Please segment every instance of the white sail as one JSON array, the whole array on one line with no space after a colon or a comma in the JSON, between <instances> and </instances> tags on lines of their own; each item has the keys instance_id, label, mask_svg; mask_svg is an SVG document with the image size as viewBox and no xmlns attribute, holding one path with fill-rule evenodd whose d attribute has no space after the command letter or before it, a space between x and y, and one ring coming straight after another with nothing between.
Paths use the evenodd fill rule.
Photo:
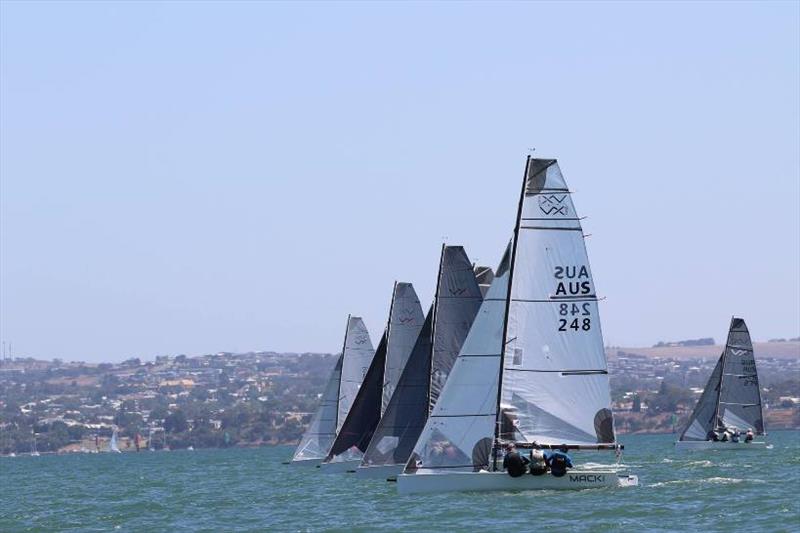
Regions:
<instances>
[{"instance_id":1,"label":"white sail","mask_svg":"<svg viewBox=\"0 0 800 533\"><path fill-rule=\"evenodd\" d=\"M117 429L115 428L114 427L110 441L109 446L111 452L120 452L117 441Z\"/></svg>"},{"instance_id":2,"label":"white sail","mask_svg":"<svg viewBox=\"0 0 800 533\"><path fill-rule=\"evenodd\" d=\"M354 401L375 352L367 329L361 317L349 317L343 353L341 381L339 391L338 410L336 432L340 430Z\"/></svg>"},{"instance_id":3,"label":"white sail","mask_svg":"<svg viewBox=\"0 0 800 533\"><path fill-rule=\"evenodd\" d=\"M516 430L515 439L543 444L581 444L614 443L614 435L607 367L600 325L596 295L579 218L572 203L571 195L555 160L529 159L514 252L512 256L510 302L508 312L501 401L501 407Z\"/></svg>"},{"instance_id":4,"label":"white sail","mask_svg":"<svg viewBox=\"0 0 800 533\"><path fill-rule=\"evenodd\" d=\"M500 368L503 327L507 296L509 251L507 250L495 277L480 307L448 378L419 438L406 468L406 472L428 471L447 472L460 469L470 471L488 467L497 413L497 391Z\"/></svg>"},{"instance_id":5,"label":"white sail","mask_svg":"<svg viewBox=\"0 0 800 533\"><path fill-rule=\"evenodd\" d=\"M338 408L339 388L344 354L340 354L329 378L323 393L320 405L314 415L309 426L302 437L293 457L292 461L322 460L327 453L336 435L336 420Z\"/></svg>"},{"instance_id":6,"label":"white sail","mask_svg":"<svg viewBox=\"0 0 800 533\"><path fill-rule=\"evenodd\" d=\"M389 320L389 330L386 361L385 365L381 413L384 413L399 381L401 375L423 325L425 319L419 299L411 283L397 282L395 287Z\"/></svg>"}]
</instances>

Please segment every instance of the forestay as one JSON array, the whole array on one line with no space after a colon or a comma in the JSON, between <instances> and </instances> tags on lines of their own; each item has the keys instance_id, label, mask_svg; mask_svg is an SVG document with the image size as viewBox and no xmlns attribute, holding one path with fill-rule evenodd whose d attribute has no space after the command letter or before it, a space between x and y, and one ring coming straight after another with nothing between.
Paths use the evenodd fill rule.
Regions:
<instances>
[{"instance_id":1,"label":"forestay","mask_svg":"<svg viewBox=\"0 0 800 533\"><path fill-rule=\"evenodd\" d=\"M599 318L596 293L579 218L556 160L529 159L518 220L512 260L501 400L504 419L514 428L514 440L544 444L581 444L613 443L615 439L607 367Z\"/></svg>"},{"instance_id":2,"label":"forestay","mask_svg":"<svg viewBox=\"0 0 800 533\"><path fill-rule=\"evenodd\" d=\"M370 337L361 318L349 316L348 320L342 354L338 357L324 390L320 404L308 428L304 434L294 454L293 461L320 460L325 457L352 404L355 394L351 387L355 385L356 393L374 354ZM346 379L342 379L344 367ZM340 398L340 390L345 392Z\"/></svg>"},{"instance_id":3,"label":"forestay","mask_svg":"<svg viewBox=\"0 0 800 533\"><path fill-rule=\"evenodd\" d=\"M432 411L416 444L406 467L406 472L429 471L475 470L488 467L497 412L497 394L500 369L502 338L507 295L509 256L511 250L507 249L489 289L480 307L438 400Z\"/></svg>"},{"instance_id":4,"label":"forestay","mask_svg":"<svg viewBox=\"0 0 800 533\"><path fill-rule=\"evenodd\" d=\"M362 466L403 465L407 461L442 387L445 382L482 301L482 294L470 262L463 248L459 246L445 246L442 253L434 305L419 336L388 408L381 419L363 460Z\"/></svg>"}]
</instances>

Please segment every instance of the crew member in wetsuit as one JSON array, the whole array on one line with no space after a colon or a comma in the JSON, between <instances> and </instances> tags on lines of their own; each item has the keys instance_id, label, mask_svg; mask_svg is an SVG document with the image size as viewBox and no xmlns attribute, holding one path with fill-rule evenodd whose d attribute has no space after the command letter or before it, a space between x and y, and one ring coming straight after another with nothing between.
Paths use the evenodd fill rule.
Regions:
<instances>
[{"instance_id":1,"label":"crew member in wetsuit","mask_svg":"<svg viewBox=\"0 0 800 533\"><path fill-rule=\"evenodd\" d=\"M527 467L529 460L518 452L514 444L511 443L506 446L506 453L503 462L503 467L511 477L519 477L526 473Z\"/></svg>"},{"instance_id":2,"label":"crew member in wetsuit","mask_svg":"<svg viewBox=\"0 0 800 533\"><path fill-rule=\"evenodd\" d=\"M747 433L746 431L744 442L748 443L752 442L754 438L754 434L752 428L748 428Z\"/></svg>"},{"instance_id":3,"label":"crew member in wetsuit","mask_svg":"<svg viewBox=\"0 0 800 533\"><path fill-rule=\"evenodd\" d=\"M560 449L545 454L546 463L554 477L561 477L565 475L568 468L572 468L573 466L570 456L567 453L568 449L566 445L562 445Z\"/></svg>"},{"instance_id":4,"label":"crew member in wetsuit","mask_svg":"<svg viewBox=\"0 0 800 533\"><path fill-rule=\"evenodd\" d=\"M719 437L717 433L713 430L709 430L708 434L707 435L707 441L715 441L713 442L719 441Z\"/></svg>"},{"instance_id":5,"label":"crew member in wetsuit","mask_svg":"<svg viewBox=\"0 0 800 533\"><path fill-rule=\"evenodd\" d=\"M734 427L732 430L731 438L731 442L737 443L739 442L741 433L738 429Z\"/></svg>"}]
</instances>

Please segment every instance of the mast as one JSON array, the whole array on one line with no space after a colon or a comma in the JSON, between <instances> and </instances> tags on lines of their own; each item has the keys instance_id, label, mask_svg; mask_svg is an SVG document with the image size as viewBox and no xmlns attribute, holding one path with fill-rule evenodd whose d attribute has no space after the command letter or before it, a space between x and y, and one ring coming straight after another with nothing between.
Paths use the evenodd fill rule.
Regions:
<instances>
[{"instance_id":1,"label":"mast","mask_svg":"<svg viewBox=\"0 0 800 533\"><path fill-rule=\"evenodd\" d=\"M492 448L493 460L493 470L497 470L498 441L500 437L500 429L502 421L501 400L502 402L502 384L505 360L505 351L507 343L508 319L510 310L513 279L514 270L520 225L526 187L528 179L528 171L531 158L529 154L526 159L519 201L517 214L515 222L509 269L509 273L506 302L503 323L503 331L500 355L500 359L496 406L496 416L494 436L494 443Z\"/></svg>"},{"instance_id":2,"label":"mast","mask_svg":"<svg viewBox=\"0 0 800 533\"><path fill-rule=\"evenodd\" d=\"M336 407L335 411L336 413L334 429L338 427L339 417L339 404L341 396L341 390L342 376L340 371L340 374L338 388L336 400ZM351 314L348 314L346 325L346 329L343 343L342 354L342 368L344 368L344 358L346 350L346 346L349 333L350 325Z\"/></svg>"},{"instance_id":3,"label":"mast","mask_svg":"<svg viewBox=\"0 0 800 533\"><path fill-rule=\"evenodd\" d=\"M734 317L732 317L725 343L721 357L722 361L720 376L720 380L718 385L716 406L714 414L714 423L713 427L715 431L719 428L719 413L721 400L722 384L725 373L725 365L727 358L726 356L730 339L731 329L733 326Z\"/></svg>"},{"instance_id":4,"label":"mast","mask_svg":"<svg viewBox=\"0 0 800 533\"><path fill-rule=\"evenodd\" d=\"M435 355L435 341L436 321L439 299L439 293L441 282L443 262L446 244L442 242L440 257L440 261L437 278L437 282L434 297L432 317L430 356L428 359L428 389L427 393L428 399L428 413L429 415L432 409L431 402L431 397L433 374L433 359Z\"/></svg>"},{"instance_id":5,"label":"mast","mask_svg":"<svg viewBox=\"0 0 800 533\"><path fill-rule=\"evenodd\" d=\"M385 387L387 383L387 377L386 373L389 365L389 352L388 350L389 346L388 341L391 335L391 331L392 315L397 294L397 281L395 280L394 282L389 312L387 322L386 331L387 345L386 364L384 365L381 388ZM381 402L380 413L382 417L384 410L383 403L383 396L381 396Z\"/></svg>"}]
</instances>

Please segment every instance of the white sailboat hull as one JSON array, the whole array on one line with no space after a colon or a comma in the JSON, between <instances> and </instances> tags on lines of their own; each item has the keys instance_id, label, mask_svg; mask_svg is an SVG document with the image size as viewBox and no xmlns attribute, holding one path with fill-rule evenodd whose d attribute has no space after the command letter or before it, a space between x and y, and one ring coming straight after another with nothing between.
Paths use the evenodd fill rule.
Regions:
<instances>
[{"instance_id":1,"label":"white sailboat hull","mask_svg":"<svg viewBox=\"0 0 800 533\"><path fill-rule=\"evenodd\" d=\"M319 465L320 473L328 474L339 473L354 472L358 467L361 461L359 460L352 460L348 461L324 462Z\"/></svg>"},{"instance_id":2,"label":"white sailboat hull","mask_svg":"<svg viewBox=\"0 0 800 533\"><path fill-rule=\"evenodd\" d=\"M575 490L605 487L638 486L638 477L634 475L622 475L610 470L604 471L596 470L586 471L572 470L562 477L555 477L549 474L537 476L527 474L514 479L504 472L454 472L439 474L418 473L414 474L402 474L397 477L398 493L403 494L454 492L466 492L547 490Z\"/></svg>"},{"instance_id":3,"label":"white sailboat hull","mask_svg":"<svg viewBox=\"0 0 800 533\"><path fill-rule=\"evenodd\" d=\"M402 472L404 468L404 465L384 465L380 466L360 466L356 471L357 477L361 479L381 479L385 480L390 479L396 479Z\"/></svg>"},{"instance_id":4,"label":"white sailboat hull","mask_svg":"<svg viewBox=\"0 0 800 533\"><path fill-rule=\"evenodd\" d=\"M704 441L677 441L675 444L676 451L711 451L758 450L764 450L768 444L764 441L754 441L747 443L743 441L738 442Z\"/></svg>"}]
</instances>

